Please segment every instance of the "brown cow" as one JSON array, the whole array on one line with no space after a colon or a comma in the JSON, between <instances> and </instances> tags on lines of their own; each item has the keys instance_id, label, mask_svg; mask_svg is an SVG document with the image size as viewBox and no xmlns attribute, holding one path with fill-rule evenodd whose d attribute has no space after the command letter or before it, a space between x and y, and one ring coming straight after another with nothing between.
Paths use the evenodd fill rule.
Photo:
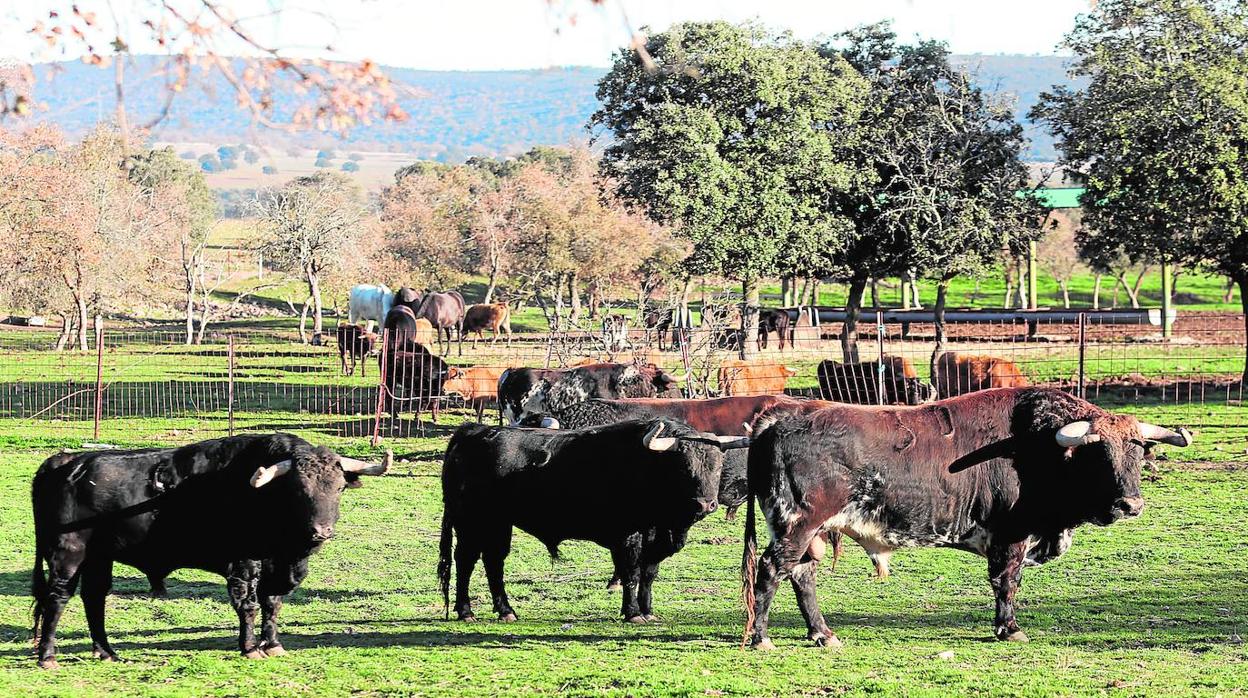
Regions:
<instances>
[{"instance_id":1,"label":"brown cow","mask_svg":"<svg viewBox=\"0 0 1248 698\"><path fill-rule=\"evenodd\" d=\"M353 375L357 361L359 363L362 376L366 374L366 362L362 360L374 351L377 345L378 335L354 324L339 324L336 329L336 335L342 374Z\"/></svg>"},{"instance_id":2,"label":"brown cow","mask_svg":"<svg viewBox=\"0 0 1248 698\"><path fill-rule=\"evenodd\" d=\"M991 388L1016 387L1028 387L1031 383L1021 372L1017 365L1010 361L989 355L963 354L955 352L946 352L937 357L935 383L940 399Z\"/></svg>"},{"instance_id":3,"label":"brown cow","mask_svg":"<svg viewBox=\"0 0 1248 698\"><path fill-rule=\"evenodd\" d=\"M484 338L484 331L489 330L493 333L492 345L498 341L500 328L506 332L508 346L512 339L512 330L510 326L510 309L506 303L493 303L471 305L465 312L463 323L463 332L476 335L473 340L474 349L478 340Z\"/></svg>"},{"instance_id":4,"label":"brown cow","mask_svg":"<svg viewBox=\"0 0 1248 698\"><path fill-rule=\"evenodd\" d=\"M492 366L458 367L450 367L442 387L444 394L458 394L474 408L477 422L481 424L486 403L491 400L497 401L499 378L508 367Z\"/></svg>"},{"instance_id":5,"label":"brown cow","mask_svg":"<svg viewBox=\"0 0 1248 698\"><path fill-rule=\"evenodd\" d=\"M729 359L721 364L718 375L720 392L723 396L742 396L783 394L788 378L795 376L796 371L779 363L763 361L757 362Z\"/></svg>"}]
</instances>

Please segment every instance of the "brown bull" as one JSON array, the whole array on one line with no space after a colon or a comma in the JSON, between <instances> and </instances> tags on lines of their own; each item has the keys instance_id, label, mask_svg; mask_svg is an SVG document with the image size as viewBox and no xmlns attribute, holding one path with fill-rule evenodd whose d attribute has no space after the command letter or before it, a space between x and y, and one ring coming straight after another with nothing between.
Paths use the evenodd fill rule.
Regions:
<instances>
[{"instance_id":1,"label":"brown bull","mask_svg":"<svg viewBox=\"0 0 1248 698\"><path fill-rule=\"evenodd\" d=\"M1031 382L1024 376L1017 365L1005 359L987 355L963 354L955 352L945 352L938 357L935 369L936 373L934 382L940 398L950 397L991 388L1018 387L1027 387Z\"/></svg>"}]
</instances>

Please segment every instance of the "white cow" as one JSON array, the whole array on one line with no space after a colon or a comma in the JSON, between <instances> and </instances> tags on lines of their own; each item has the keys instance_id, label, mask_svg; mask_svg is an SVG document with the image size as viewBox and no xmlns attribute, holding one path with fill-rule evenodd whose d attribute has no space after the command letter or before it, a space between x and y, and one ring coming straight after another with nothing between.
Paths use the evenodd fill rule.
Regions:
<instances>
[{"instance_id":1,"label":"white cow","mask_svg":"<svg viewBox=\"0 0 1248 698\"><path fill-rule=\"evenodd\" d=\"M373 332L373 321L383 322L394 302L394 295L386 285L360 284L351 288L349 295L349 324L358 324L362 321L366 322L366 331Z\"/></svg>"}]
</instances>

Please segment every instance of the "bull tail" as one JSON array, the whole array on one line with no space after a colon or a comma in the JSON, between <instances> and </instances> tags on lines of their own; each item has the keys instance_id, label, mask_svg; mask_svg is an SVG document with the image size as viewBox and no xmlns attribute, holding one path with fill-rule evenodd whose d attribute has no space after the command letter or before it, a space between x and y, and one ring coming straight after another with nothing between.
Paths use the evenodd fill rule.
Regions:
<instances>
[{"instance_id":1,"label":"bull tail","mask_svg":"<svg viewBox=\"0 0 1248 698\"><path fill-rule=\"evenodd\" d=\"M746 516L744 523L744 542L741 571L742 577L742 598L746 613L746 622L742 640L742 649L747 645L755 618L755 597L754 586L756 575L756 536L755 513L755 499L752 490L747 490Z\"/></svg>"},{"instance_id":2,"label":"bull tail","mask_svg":"<svg viewBox=\"0 0 1248 698\"><path fill-rule=\"evenodd\" d=\"M35 645L39 644L41 623L44 611L43 602L47 595L48 583L44 572L42 555L37 550L32 572L31 591L33 599L32 616L32 638Z\"/></svg>"},{"instance_id":3,"label":"bull tail","mask_svg":"<svg viewBox=\"0 0 1248 698\"><path fill-rule=\"evenodd\" d=\"M832 545L833 555L831 565L831 571L835 571L840 557L843 551L843 534L839 531L833 531L829 534L829 538Z\"/></svg>"},{"instance_id":4,"label":"bull tail","mask_svg":"<svg viewBox=\"0 0 1248 698\"><path fill-rule=\"evenodd\" d=\"M453 544L453 530L450 512L444 508L442 519L439 552L438 573L439 585L444 601L444 618L449 620L449 601Z\"/></svg>"}]
</instances>

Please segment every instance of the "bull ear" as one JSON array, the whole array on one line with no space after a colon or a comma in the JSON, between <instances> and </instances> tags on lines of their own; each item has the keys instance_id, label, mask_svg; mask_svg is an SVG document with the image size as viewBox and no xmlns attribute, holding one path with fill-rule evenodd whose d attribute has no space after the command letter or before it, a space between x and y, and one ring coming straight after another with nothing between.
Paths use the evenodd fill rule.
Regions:
<instances>
[{"instance_id":1,"label":"bull ear","mask_svg":"<svg viewBox=\"0 0 1248 698\"><path fill-rule=\"evenodd\" d=\"M642 441L648 449L656 451L667 451L673 448L676 442L676 438L672 437L663 437L659 436L665 428L664 422L658 422L643 436Z\"/></svg>"},{"instance_id":2,"label":"bull ear","mask_svg":"<svg viewBox=\"0 0 1248 698\"><path fill-rule=\"evenodd\" d=\"M1058 444L1065 448L1072 448L1101 441L1101 435L1091 432L1091 423L1087 421L1076 421L1061 427L1056 433L1055 438Z\"/></svg>"},{"instance_id":3,"label":"bull ear","mask_svg":"<svg viewBox=\"0 0 1248 698\"><path fill-rule=\"evenodd\" d=\"M1141 436L1145 440L1168 444L1180 447L1188 447L1192 442L1192 435L1187 429L1181 428L1176 432L1166 428L1142 422L1138 422L1138 428Z\"/></svg>"},{"instance_id":4,"label":"bull ear","mask_svg":"<svg viewBox=\"0 0 1248 698\"><path fill-rule=\"evenodd\" d=\"M388 448L381 464L375 464L355 459L339 456L339 460L340 466L344 472L360 475L383 475L393 463L393 452Z\"/></svg>"},{"instance_id":5,"label":"bull ear","mask_svg":"<svg viewBox=\"0 0 1248 698\"><path fill-rule=\"evenodd\" d=\"M280 461L269 466L262 466L257 469L250 479L250 483L253 488L259 488L267 484L277 477L287 474L293 469L292 460L288 460Z\"/></svg>"}]
</instances>

